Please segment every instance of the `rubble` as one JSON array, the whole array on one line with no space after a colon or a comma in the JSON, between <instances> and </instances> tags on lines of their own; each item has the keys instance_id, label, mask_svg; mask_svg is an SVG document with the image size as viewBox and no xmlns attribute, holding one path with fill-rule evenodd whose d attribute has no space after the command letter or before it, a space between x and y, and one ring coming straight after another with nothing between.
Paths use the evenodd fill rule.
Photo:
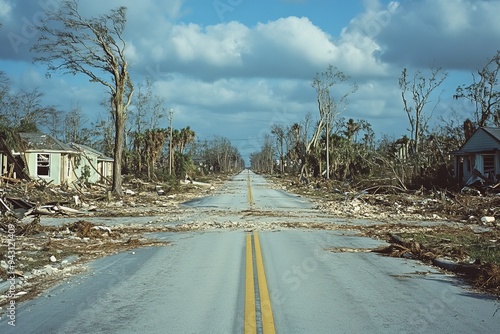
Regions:
<instances>
[{"instance_id":1,"label":"rubble","mask_svg":"<svg viewBox=\"0 0 500 334\"><path fill-rule=\"evenodd\" d=\"M351 184L325 180L305 185L292 179L282 177L274 179L276 188L286 186L289 191L312 198L318 203L318 208L325 213L339 218L360 219L377 222L377 224L361 226L349 226L349 229L356 229L364 235L386 241L390 245L372 251L387 255L420 260L464 276L475 287L494 294L500 295L500 225L500 184L493 185L476 172L476 179L458 192L443 190L427 191L423 189L412 191L391 186L374 185L357 188ZM332 251L354 251L334 249Z\"/></svg>"}]
</instances>

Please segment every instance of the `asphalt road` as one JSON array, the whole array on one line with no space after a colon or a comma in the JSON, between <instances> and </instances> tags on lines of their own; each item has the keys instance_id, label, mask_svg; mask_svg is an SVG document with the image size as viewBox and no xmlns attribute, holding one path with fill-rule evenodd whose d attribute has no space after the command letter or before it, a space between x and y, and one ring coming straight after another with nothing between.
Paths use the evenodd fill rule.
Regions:
<instances>
[{"instance_id":1,"label":"asphalt road","mask_svg":"<svg viewBox=\"0 0 500 334\"><path fill-rule=\"evenodd\" d=\"M263 333L376 333L498 333L500 326L500 304L493 298L473 292L455 278L412 260L390 258L364 252L333 252L328 250L335 247L356 248L370 248L378 246L380 242L359 236L348 231L328 231L297 229L266 229L266 224L283 216L314 221L317 215L312 204L305 199L274 189L260 176L244 171L227 183L218 194L187 203L193 219L225 218L244 217L246 212L260 212L258 217L267 223L261 228L220 229L156 235L172 244L165 247L145 248L100 259L92 264L91 270L47 291L41 297L16 306L16 327L8 326L6 317L0 320L0 333Z\"/></svg>"}]
</instances>

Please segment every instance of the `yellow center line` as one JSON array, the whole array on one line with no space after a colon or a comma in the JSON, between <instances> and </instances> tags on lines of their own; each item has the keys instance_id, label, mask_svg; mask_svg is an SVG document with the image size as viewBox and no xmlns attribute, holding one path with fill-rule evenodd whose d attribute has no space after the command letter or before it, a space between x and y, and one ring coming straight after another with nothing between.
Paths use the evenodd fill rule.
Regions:
<instances>
[{"instance_id":1,"label":"yellow center line","mask_svg":"<svg viewBox=\"0 0 500 334\"><path fill-rule=\"evenodd\" d=\"M264 265L262 255L260 244L260 240L257 232L255 232L254 235L255 250L257 273L259 287L261 308L262 320L263 334L275 334L275 328L270 297L269 293L264 269Z\"/></svg>"},{"instance_id":2,"label":"yellow center line","mask_svg":"<svg viewBox=\"0 0 500 334\"><path fill-rule=\"evenodd\" d=\"M257 278L259 290L262 331L263 334L276 334L270 297L265 274L262 254L259 236L255 231L253 237L255 252L255 259L257 274ZM246 271L245 304L245 313L244 334L257 334L256 299L254 273L252 239L252 235L248 234L246 237Z\"/></svg>"},{"instance_id":3,"label":"yellow center line","mask_svg":"<svg viewBox=\"0 0 500 334\"><path fill-rule=\"evenodd\" d=\"M245 303L245 311L244 334L256 334L257 331L256 326L256 319L255 296L255 286L254 279L253 260L252 243L251 236L249 233L246 237L246 280Z\"/></svg>"}]
</instances>

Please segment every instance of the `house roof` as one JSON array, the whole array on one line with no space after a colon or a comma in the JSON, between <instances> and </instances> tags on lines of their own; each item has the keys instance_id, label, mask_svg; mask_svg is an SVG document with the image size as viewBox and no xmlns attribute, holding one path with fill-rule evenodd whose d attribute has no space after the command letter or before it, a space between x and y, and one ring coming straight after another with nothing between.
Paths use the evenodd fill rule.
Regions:
<instances>
[{"instance_id":1,"label":"house roof","mask_svg":"<svg viewBox=\"0 0 500 334\"><path fill-rule=\"evenodd\" d=\"M458 155L470 153L491 152L500 150L500 128L490 127L482 127L477 129L469 139L456 151L450 152L451 154Z\"/></svg>"},{"instance_id":2,"label":"house roof","mask_svg":"<svg viewBox=\"0 0 500 334\"><path fill-rule=\"evenodd\" d=\"M74 153L78 153L73 148L48 134L38 133L18 133L24 143L27 151L50 151L55 152Z\"/></svg>"},{"instance_id":3,"label":"house roof","mask_svg":"<svg viewBox=\"0 0 500 334\"><path fill-rule=\"evenodd\" d=\"M486 127L482 129L491 136L500 144L500 128Z\"/></svg>"},{"instance_id":4,"label":"house roof","mask_svg":"<svg viewBox=\"0 0 500 334\"><path fill-rule=\"evenodd\" d=\"M98 160L107 161L113 162L115 160L112 158L107 156L103 153L96 150L88 146L81 144L71 143L70 145L76 149L80 152L81 152L85 151L90 152L95 155L96 155Z\"/></svg>"}]
</instances>

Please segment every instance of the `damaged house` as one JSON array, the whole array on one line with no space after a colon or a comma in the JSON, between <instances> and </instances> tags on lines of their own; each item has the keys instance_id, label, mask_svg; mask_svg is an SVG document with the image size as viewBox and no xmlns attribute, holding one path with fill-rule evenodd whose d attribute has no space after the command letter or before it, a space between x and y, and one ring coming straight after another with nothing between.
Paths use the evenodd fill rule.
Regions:
<instances>
[{"instance_id":1,"label":"damaged house","mask_svg":"<svg viewBox=\"0 0 500 334\"><path fill-rule=\"evenodd\" d=\"M85 177L87 182L91 183L95 183L99 182L104 183L108 182L112 178L113 165L114 159L105 155L104 154L85 145L73 143L69 145L80 153L76 156L75 173L76 175Z\"/></svg>"},{"instance_id":2,"label":"damaged house","mask_svg":"<svg viewBox=\"0 0 500 334\"><path fill-rule=\"evenodd\" d=\"M461 184L470 184L475 182L478 178L485 182L496 183L500 183L500 128L487 127L483 127L477 129L469 139L458 150L450 153L454 156L454 164L455 176Z\"/></svg>"},{"instance_id":3,"label":"damaged house","mask_svg":"<svg viewBox=\"0 0 500 334\"><path fill-rule=\"evenodd\" d=\"M41 180L54 185L70 184L85 177L86 182L92 183L96 182L103 181L111 174L112 170L113 159L105 156L101 153L86 146L74 144L69 145L64 143L50 135L41 133L19 133L16 143L7 144L4 140L1 152L2 172L2 176L15 179L30 179Z\"/></svg>"}]
</instances>

